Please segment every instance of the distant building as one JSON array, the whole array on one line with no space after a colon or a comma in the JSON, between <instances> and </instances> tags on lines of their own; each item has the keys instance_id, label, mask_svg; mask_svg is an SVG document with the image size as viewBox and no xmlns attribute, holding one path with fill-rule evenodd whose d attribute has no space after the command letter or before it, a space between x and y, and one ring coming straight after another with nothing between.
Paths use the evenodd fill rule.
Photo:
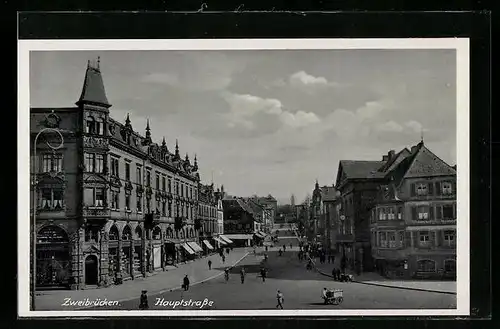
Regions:
<instances>
[{"instance_id":1,"label":"distant building","mask_svg":"<svg viewBox=\"0 0 500 329\"><path fill-rule=\"evenodd\" d=\"M215 251L214 245L216 245L214 237L218 236L218 201L214 189L213 183L210 185L204 185L200 183L198 190L198 216L195 221L195 225L199 232L199 242L206 254Z\"/></svg>"},{"instance_id":2,"label":"distant building","mask_svg":"<svg viewBox=\"0 0 500 329\"><path fill-rule=\"evenodd\" d=\"M331 249L335 250L336 248L335 242L336 234L332 234L332 229L334 226L333 216L334 210L334 203L336 199L336 189L332 186L324 186L320 187L317 181L316 182L311 202L311 214L312 236L314 241L321 243L323 247L329 250Z\"/></svg>"},{"instance_id":3,"label":"distant building","mask_svg":"<svg viewBox=\"0 0 500 329\"><path fill-rule=\"evenodd\" d=\"M274 225L278 212L278 208L277 201L270 193L268 196L264 197L255 196L251 197L252 200L257 203L263 206L270 211L270 219L268 223L264 223L265 227L264 230L268 233L269 233Z\"/></svg>"},{"instance_id":4,"label":"distant building","mask_svg":"<svg viewBox=\"0 0 500 329\"><path fill-rule=\"evenodd\" d=\"M456 277L456 171L428 149L422 141L410 150L400 152L404 158L398 163L383 168L387 183L381 186L375 205L372 209L370 219L372 254L376 261L377 270L382 274L389 276L432 277Z\"/></svg>"},{"instance_id":5,"label":"distant building","mask_svg":"<svg viewBox=\"0 0 500 329\"><path fill-rule=\"evenodd\" d=\"M261 229L262 220L258 213L257 213L247 204L243 198L232 197L234 198L226 198L222 200L224 212L224 235L234 242L238 246L249 246L253 244L254 238L254 234Z\"/></svg>"}]
</instances>

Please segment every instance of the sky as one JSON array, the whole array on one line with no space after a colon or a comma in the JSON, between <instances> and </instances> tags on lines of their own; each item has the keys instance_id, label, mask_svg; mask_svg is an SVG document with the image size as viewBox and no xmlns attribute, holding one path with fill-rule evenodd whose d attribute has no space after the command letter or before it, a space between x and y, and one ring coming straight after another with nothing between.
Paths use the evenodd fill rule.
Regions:
<instances>
[{"instance_id":1,"label":"sky","mask_svg":"<svg viewBox=\"0 0 500 329\"><path fill-rule=\"evenodd\" d=\"M237 196L264 195L272 194L282 203L289 202L291 194L299 203L312 191L317 178L320 185L332 185L335 181L340 160L380 160L390 150L398 151L419 142L422 134L427 147L450 165L456 164L456 54L454 49L364 50L344 50L125 51L64 51L30 52L30 103L32 107L72 107L80 96L87 62L100 56L100 65L108 99L111 104L110 116L123 123L128 112L134 129L143 135L149 117L153 140L160 143L164 136L172 152L177 138L181 154L197 155L202 182L223 185L226 192Z\"/></svg>"}]
</instances>

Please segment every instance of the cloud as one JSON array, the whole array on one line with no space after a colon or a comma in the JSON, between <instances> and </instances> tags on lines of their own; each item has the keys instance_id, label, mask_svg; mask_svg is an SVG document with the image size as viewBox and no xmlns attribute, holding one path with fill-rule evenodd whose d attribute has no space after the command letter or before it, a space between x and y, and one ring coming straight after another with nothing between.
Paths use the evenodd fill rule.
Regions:
<instances>
[{"instance_id":1,"label":"cloud","mask_svg":"<svg viewBox=\"0 0 500 329\"><path fill-rule=\"evenodd\" d=\"M262 98L257 96L246 94L238 94L226 92L221 95L229 105L230 111L222 115L229 128L244 128L249 130L262 129L261 133L276 131L282 126L287 126L293 128L303 127L320 122L320 119L313 113L299 110L295 112L286 110L280 100L272 98Z\"/></svg>"},{"instance_id":2,"label":"cloud","mask_svg":"<svg viewBox=\"0 0 500 329\"><path fill-rule=\"evenodd\" d=\"M391 120L381 124L378 124L376 127L378 132L395 132L400 133L398 132L403 132L404 128L398 123L394 121Z\"/></svg>"},{"instance_id":3,"label":"cloud","mask_svg":"<svg viewBox=\"0 0 500 329\"><path fill-rule=\"evenodd\" d=\"M411 120L407 122L406 121L405 125L410 128L415 132L419 133L423 131L423 127L422 124L414 120Z\"/></svg>"},{"instance_id":4,"label":"cloud","mask_svg":"<svg viewBox=\"0 0 500 329\"><path fill-rule=\"evenodd\" d=\"M179 83L179 80L177 76L171 73L152 73L143 77L142 80L143 82L154 83L162 84L175 85Z\"/></svg>"},{"instance_id":5,"label":"cloud","mask_svg":"<svg viewBox=\"0 0 500 329\"><path fill-rule=\"evenodd\" d=\"M306 73L305 71L300 71L291 75L289 80L292 85L328 85L329 83L326 78L322 77L315 77Z\"/></svg>"}]
</instances>

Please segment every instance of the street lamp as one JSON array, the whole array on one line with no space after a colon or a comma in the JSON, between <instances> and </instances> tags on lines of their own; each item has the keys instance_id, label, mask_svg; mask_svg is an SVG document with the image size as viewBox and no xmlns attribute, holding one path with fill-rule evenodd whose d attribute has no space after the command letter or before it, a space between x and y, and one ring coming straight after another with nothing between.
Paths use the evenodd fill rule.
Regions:
<instances>
[{"instance_id":1,"label":"street lamp","mask_svg":"<svg viewBox=\"0 0 500 329\"><path fill-rule=\"evenodd\" d=\"M54 132L58 134L61 140L59 145L55 146L46 141L47 146L54 151L59 149L63 147L64 143L64 139L61 133L58 129L52 128L44 128L38 132L35 138L33 146L33 182L32 180L33 188L33 197L32 232L32 289L31 300L32 310L35 311L36 287L36 245L37 241L36 218L36 199L37 173L37 163L36 152L38 139L41 134L47 132Z\"/></svg>"}]
</instances>

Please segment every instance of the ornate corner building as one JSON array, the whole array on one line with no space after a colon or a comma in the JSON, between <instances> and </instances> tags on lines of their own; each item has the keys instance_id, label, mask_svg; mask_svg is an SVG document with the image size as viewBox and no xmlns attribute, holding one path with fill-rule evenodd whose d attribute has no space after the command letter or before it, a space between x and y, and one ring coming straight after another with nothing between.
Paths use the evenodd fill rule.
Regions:
<instances>
[{"instance_id":1,"label":"ornate corner building","mask_svg":"<svg viewBox=\"0 0 500 329\"><path fill-rule=\"evenodd\" d=\"M61 108L32 108L30 117L31 151L36 147L36 158L32 157L33 196L36 201L36 225L37 234L36 277L37 286L63 286L73 289L80 289L90 286L105 286L148 275L164 270L166 266L193 258L200 252L197 220L198 212L198 192L200 180L196 155L192 164L188 155L181 159L177 141L174 152L170 152L164 138L161 144L153 142L148 120L144 136L135 131L128 116L123 124L109 117L111 105L107 99L98 59L96 63L88 63L81 95L75 107ZM54 152L47 144L58 137L51 134L41 135L35 147L35 136L45 127L56 128L64 138L64 146Z\"/></svg>"}]
</instances>

